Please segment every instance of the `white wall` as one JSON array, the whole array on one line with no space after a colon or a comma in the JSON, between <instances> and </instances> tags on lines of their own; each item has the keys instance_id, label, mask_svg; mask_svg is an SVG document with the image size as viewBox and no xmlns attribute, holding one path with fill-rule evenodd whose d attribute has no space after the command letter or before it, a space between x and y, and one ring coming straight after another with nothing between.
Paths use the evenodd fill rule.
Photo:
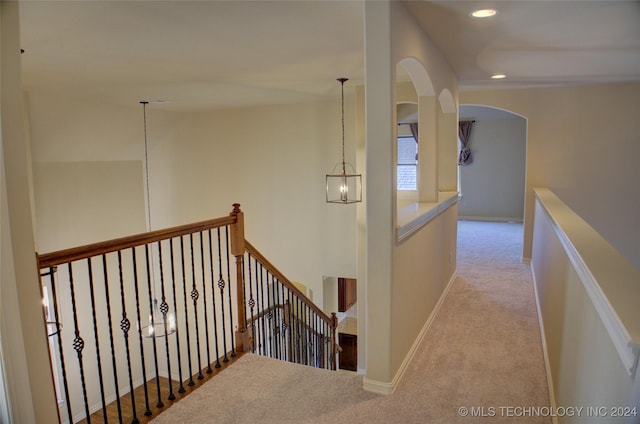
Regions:
<instances>
[{"instance_id":1,"label":"white wall","mask_svg":"<svg viewBox=\"0 0 640 424\"><path fill-rule=\"evenodd\" d=\"M477 118L473 126L470 145L473 160L472 164L460 167L460 181L462 196L458 204L460 218L508 221L522 221L524 212L525 169L526 153L526 119L519 117L487 119Z\"/></svg>"},{"instance_id":2,"label":"white wall","mask_svg":"<svg viewBox=\"0 0 640 424\"><path fill-rule=\"evenodd\" d=\"M528 118L527 163L527 187L525 213L525 240L523 258L531 257L531 245L533 206L532 187L545 186L552 190L638 268L640 268L640 226L637 221L637 212L640 208L640 169L637 165L640 149L638 138L640 127L637 112L640 108L640 83L627 83L529 89L510 89L460 92L460 102L464 104L485 105L508 110Z\"/></svg>"}]
</instances>

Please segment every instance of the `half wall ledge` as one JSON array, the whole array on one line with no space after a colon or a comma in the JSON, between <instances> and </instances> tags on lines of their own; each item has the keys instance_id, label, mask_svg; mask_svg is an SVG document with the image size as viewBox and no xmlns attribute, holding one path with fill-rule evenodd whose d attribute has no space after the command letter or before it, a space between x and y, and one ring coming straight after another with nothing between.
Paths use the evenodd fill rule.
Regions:
<instances>
[{"instance_id":1,"label":"half wall ledge","mask_svg":"<svg viewBox=\"0 0 640 424\"><path fill-rule=\"evenodd\" d=\"M438 192L438 202L413 202L405 205L398 209L397 214L397 223L396 227L397 233L397 243L402 242L452 206L458 202L458 192L456 191Z\"/></svg>"},{"instance_id":2,"label":"half wall ledge","mask_svg":"<svg viewBox=\"0 0 640 424\"><path fill-rule=\"evenodd\" d=\"M537 205L551 223L553 229L568 257L606 329L621 359L628 374L634 377L640 354L640 309L637 302L640 298L640 272L594 229L547 188L534 188Z\"/></svg>"}]
</instances>

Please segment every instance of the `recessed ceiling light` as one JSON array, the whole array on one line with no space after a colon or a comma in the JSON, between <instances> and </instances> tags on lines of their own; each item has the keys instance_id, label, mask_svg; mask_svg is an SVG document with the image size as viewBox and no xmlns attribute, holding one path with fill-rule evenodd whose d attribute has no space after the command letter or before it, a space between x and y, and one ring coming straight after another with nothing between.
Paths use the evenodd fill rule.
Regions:
<instances>
[{"instance_id":1,"label":"recessed ceiling light","mask_svg":"<svg viewBox=\"0 0 640 424\"><path fill-rule=\"evenodd\" d=\"M502 79L506 78L506 75L504 74L495 74L491 76L491 79Z\"/></svg>"},{"instance_id":2,"label":"recessed ceiling light","mask_svg":"<svg viewBox=\"0 0 640 424\"><path fill-rule=\"evenodd\" d=\"M486 18L494 16L498 14L500 12L496 9L480 9L474 11L469 14L473 17L478 18Z\"/></svg>"}]
</instances>

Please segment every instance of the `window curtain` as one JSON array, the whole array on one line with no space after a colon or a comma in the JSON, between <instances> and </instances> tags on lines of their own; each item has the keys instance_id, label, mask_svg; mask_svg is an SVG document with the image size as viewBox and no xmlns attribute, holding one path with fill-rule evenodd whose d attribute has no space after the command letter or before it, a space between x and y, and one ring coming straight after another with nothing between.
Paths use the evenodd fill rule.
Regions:
<instances>
[{"instance_id":1,"label":"window curtain","mask_svg":"<svg viewBox=\"0 0 640 424\"><path fill-rule=\"evenodd\" d=\"M476 121L460 121L458 135L462 146L460 151L458 164L461 166L465 166L471 164L473 160L471 155L471 151L469 147L471 133L473 125Z\"/></svg>"},{"instance_id":2,"label":"window curtain","mask_svg":"<svg viewBox=\"0 0 640 424\"><path fill-rule=\"evenodd\" d=\"M418 145L418 123L409 123L410 130L414 138L417 145ZM418 155L419 151L417 151L415 156L416 162L418 159Z\"/></svg>"}]
</instances>

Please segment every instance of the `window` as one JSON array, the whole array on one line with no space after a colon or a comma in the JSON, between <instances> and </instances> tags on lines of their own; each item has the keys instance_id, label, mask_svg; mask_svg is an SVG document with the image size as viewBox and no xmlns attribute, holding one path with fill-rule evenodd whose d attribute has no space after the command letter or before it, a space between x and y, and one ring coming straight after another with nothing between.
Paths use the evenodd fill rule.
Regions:
<instances>
[{"instance_id":1,"label":"window","mask_svg":"<svg viewBox=\"0 0 640 424\"><path fill-rule=\"evenodd\" d=\"M417 157L418 153L416 140L411 136L399 136L398 141L397 185L397 190L417 190Z\"/></svg>"}]
</instances>

